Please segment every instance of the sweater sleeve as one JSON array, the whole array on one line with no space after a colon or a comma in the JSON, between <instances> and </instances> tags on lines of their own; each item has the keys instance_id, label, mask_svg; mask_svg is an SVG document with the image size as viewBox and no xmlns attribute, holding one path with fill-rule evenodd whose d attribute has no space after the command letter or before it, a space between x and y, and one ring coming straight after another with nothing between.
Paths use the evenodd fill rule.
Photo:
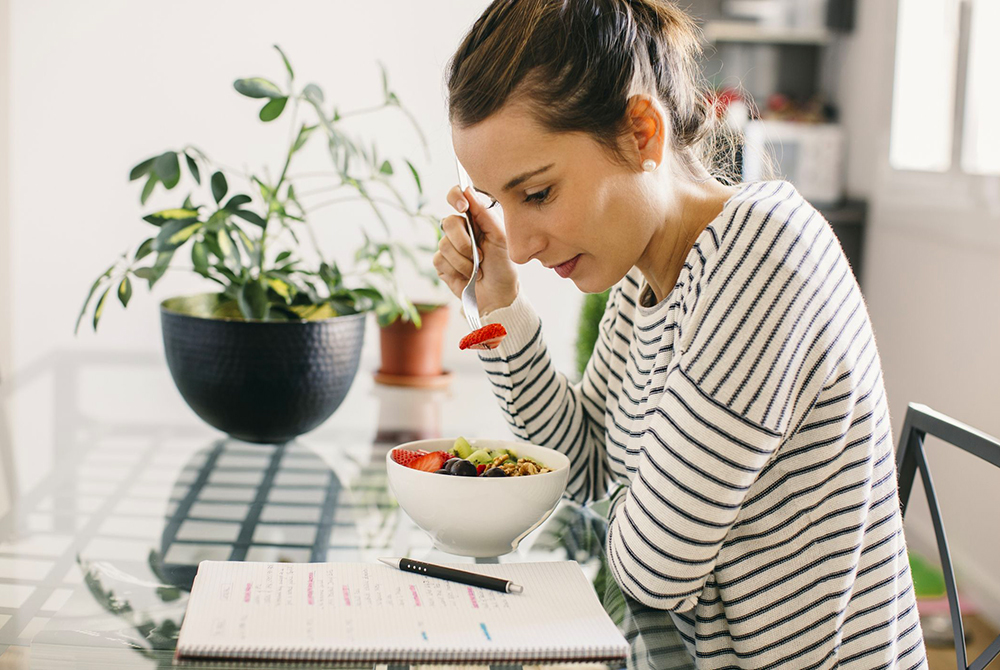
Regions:
<instances>
[{"instance_id":1,"label":"sweater sleeve","mask_svg":"<svg viewBox=\"0 0 1000 670\"><path fill-rule=\"evenodd\" d=\"M570 472L565 495L582 505L606 496L610 479L605 442L605 401L607 386L610 329L616 317L614 292L599 326L598 340L581 382L574 384L555 369L543 340L540 319L525 298L520 294L512 305L489 313L483 317L483 323L502 323L508 333L497 349L478 353L492 385L493 391L514 435L519 439L560 451L570 459Z\"/></svg>"},{"instance_id":2,"label":"sweater sleeve","mask_svg":"<svg viewBox=\"0 0 1000 670\"><path fill-rule=\"evenodd\" d=\"M721 547L742 506L750 487L776 450L781 436L738 415L703 390L679 365L668 374L665 391L651 414L647 428L638 445L638 469L627 490L619 497L610 514L606 556L617 582L627 594L653 608L682 611L693 609L715 564Z\"/></svg>"}]
</instances>

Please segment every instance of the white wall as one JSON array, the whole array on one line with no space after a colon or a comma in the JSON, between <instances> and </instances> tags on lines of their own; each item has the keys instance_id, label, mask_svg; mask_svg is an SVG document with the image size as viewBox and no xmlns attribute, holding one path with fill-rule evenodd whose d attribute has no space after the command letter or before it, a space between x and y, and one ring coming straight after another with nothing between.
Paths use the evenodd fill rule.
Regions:
<instances>
[{"instance_id":1,"label":"white wall","mask_svg":"<svg viewBox=\"0 0 1000 670\"><path fill-rule=\"evenodd\" d=\"M231 86L236 77L260 75L284 83L284 69L271 44L280 43L292 61L299 84L314 80L343 111L381 102L377 59L386 63L394 89L418 118L428 136L433 162L424 172L425 189L432 197L432 211L447 214L444 193L456 181L444 101L443 68L458 40L487 3L483 0L385 0L381 2L224 0L155 3L114 0L81 3L68 0L11 0L12 16L10 115L12 124L10 191L12 195L13 357L18 369L56 349L160 351L158 301L173 294L212 289L192 276L166 277L149 297L144 286L137 288L127 312L109 300L98 336L82 328L80 338L72 338L73 323L91 282L120 253L143 239L150 228L139 216L174 200L157 196L143 209L138 201L141 184L126 181L129 168L145 157L192 142L222 163L241 167L268 164L276 174L289 127L285 117L265 127L255 116L260 105L237 94ZM522 285L546 322L550 346L564 368L571 363L579 296L575 288L537 265L524 270ZM365 210L333 208L318 213L315 219L325 251L344 259L354 248L356 217L371 217ZM379 118L353 126L360 132L378 132L380 153L398 152L423 160L414 136L396 115L385 111ZM318 145L292 172L329 169ZM445 366L479 365L471 357L447 345ZM364 365L377 368L377 332L370 328ZM452 346L464 332L455 308L448 343Z\"/></svg>"},{"instance_id":2,"label":"white wall","mask_svg":"<svg viewBox=\"0 0 1000 670\"><path fill-rule=\"evenodd\" d=\"M1000 178L973 177L957 173L938 175L894 172L888 168L888 145L895 28L895 2L858 2L857 28L843 48L839 88L850 143L848 183L852 195L869 197L870 213L864 268L865 292L881 355L895 439L899 436L908 402L921 402L989 433L1000 437L1000 350L997 346L1000 318ZM1000 536L996 532L995 511L1000 503L1000 474L971 458L961 458L939 443L930 445L931 466L960 580L996 621L1000 622L1000 585L995 568L1000 549ZM933 533L926 507L916 490L907 518L908 541L919 550L933 549Z\"/></svg>"},{"instance_id":3,"label":"white wall","mask_svg":"<svg viewBox=\"0 0 1000 670\"><path fill-rule=\"evenodd\" d=\"M8 108L10 72L10 9L8 0L0 0L0 384L10 372L11 358L11 323L10 262L10 232L8 183L9 179L9 117Z\"/></svg>"}]
</instances>

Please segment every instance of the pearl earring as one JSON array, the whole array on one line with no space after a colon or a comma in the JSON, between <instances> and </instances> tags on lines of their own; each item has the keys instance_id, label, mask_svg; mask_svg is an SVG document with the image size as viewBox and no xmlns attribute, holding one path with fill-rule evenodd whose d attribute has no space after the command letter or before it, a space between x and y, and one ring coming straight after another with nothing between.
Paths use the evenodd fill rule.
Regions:
<instances>
[{"instance_id":1,"label":"pearl earring","mask_svg":"<svg viewBox=\"0 0 1000 670\"><path fill-rule=\"evenodd\" d=\"M657 163L651 159L648 159L642 162L642 169L647 172L653 172L657 167Z\"/></svg>"}]
</instances>

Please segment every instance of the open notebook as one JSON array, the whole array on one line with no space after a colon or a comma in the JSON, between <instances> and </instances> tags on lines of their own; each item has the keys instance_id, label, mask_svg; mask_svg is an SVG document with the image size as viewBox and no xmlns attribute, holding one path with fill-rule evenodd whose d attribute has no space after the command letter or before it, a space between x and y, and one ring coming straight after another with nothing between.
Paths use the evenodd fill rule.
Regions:
<instances>
[{"instance_id":1,"label":"open notebook","mask_svg":"<svg viewBox=\"0 0 1000 670\"><path fill-rule=\"evenodd\" d=\"M605 612L580 566L573 561L452 566L505 578L525 587L522 594L508 594L405 572L377 563L264 563L203 561L199 566L177 645L177 658L340 661L374 663L407 662L501 662L616 661L626 657L629 645Z\"/></svg>"}]
</instances>

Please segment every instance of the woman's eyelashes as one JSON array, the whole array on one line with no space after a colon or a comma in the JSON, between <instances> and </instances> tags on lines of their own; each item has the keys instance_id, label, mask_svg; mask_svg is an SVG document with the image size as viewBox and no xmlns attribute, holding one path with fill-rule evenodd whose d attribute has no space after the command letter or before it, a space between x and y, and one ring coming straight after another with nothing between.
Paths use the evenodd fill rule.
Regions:
<instances>
[{"instance_id":1,"label":"woman's eyelashes","mask_svg":"<svg viewBox=\"0 0 1000 670\"><path fill-rule=\"evenodd\" d=\"M551 190L551 186L531 194L526 195L524 202L534 204L540 207L543 204L548 201Z\"/></svg>"}]
</instances>

